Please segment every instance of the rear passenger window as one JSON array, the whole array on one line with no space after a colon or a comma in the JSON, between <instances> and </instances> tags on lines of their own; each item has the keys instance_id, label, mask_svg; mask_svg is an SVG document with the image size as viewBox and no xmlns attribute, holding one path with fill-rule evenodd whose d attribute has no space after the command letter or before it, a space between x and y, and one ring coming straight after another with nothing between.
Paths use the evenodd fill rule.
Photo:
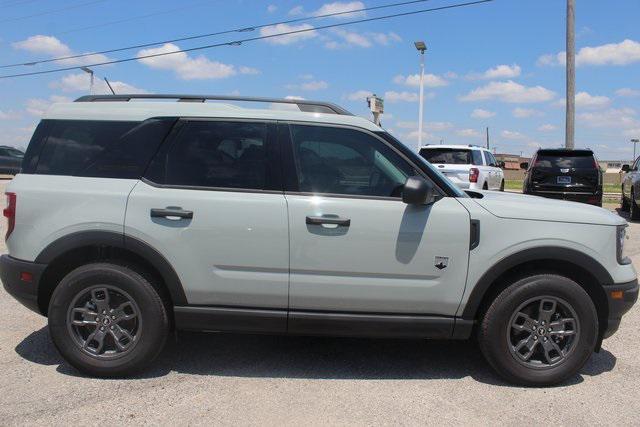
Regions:
<instances>
[{"instance_id":1,"label":"rear passenger window","mask_svg":"<svg viewBox=\"0 0 640 427\"><path fill-rule=\"evenodd\" d=\"M263 123L212 121L193 121L186 123L166 155L164 183L169 185L223 188L252 189L266 189L268 168L267 161L267 125Z\"/></svg>"},{"instance_id":2,"label":"rear passenger window","mask_svg":"<svg viewBox=\"0 0 640 427\"><path fill-rule=\"evenodd\" d=\"M39 153L34 153L39 147L29 147L26 163L37 162L35 173L41 174L133 179L139 178L166 135L175 121L174 117L173 118L150 119L142 122L53 120L48 122L46 140L32 140L32 144L43 145Z\"/></svg>"},{"instance_id":3,"label":"rear passenger window","mask_svg":"<svg viewBox=\"0 0 640 427\"><path fill-rule=\"evenodd\" d=\"M477 150L472 150L472 161L473 165L483 165L482 156L481 151Z\"/></svg>"}]
</instances>

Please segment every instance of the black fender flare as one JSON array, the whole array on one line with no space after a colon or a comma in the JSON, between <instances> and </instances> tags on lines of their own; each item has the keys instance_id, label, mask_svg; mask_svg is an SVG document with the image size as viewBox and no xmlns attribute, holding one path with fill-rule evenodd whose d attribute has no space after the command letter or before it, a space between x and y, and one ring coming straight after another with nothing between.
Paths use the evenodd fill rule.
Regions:
<instances>
[{"instance_id":1,"label":"black fender flare","mask_svg":"<svg viewBox=\"0 0 640 427\"><path fill-rule=\"evenodd\" d=\"M533 261L556 260L568 262L579 266L590 274L602 285L612 284L613 280L608 271L598 261L587 255L579 251L567 248L546 246L527 249L508 256L497 263L487 271L483 275L473 288L464 309L461 317L466 320L474 320L481 303L485 295L497 278L509 270L519 265Z\"/></svg>"},{"instance_id":2,"label":"black fender flare","mask_svg":"<svg viewBox=\"0 0 640 427\"><path fill-rule=\"evenodd\" d=\"M131 251L144 259L155 268L162 278L171 296L174 305L187 305L187 299L183 287L177 274L167 259L158 251L147 243L134 237L111 231L103 231L91 230L72 233L55 240L42 250L35 260L36 263L49 264L62 255L72 250L87 246L101 246L114 247Z\"/></svg>"}]
</instances>

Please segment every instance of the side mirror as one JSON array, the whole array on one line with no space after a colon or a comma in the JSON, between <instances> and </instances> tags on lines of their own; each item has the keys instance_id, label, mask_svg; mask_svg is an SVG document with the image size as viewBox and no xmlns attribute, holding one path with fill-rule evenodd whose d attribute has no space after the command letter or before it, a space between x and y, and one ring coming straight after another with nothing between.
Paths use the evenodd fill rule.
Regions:
<instances>
[{"instance_id":1,"label":"side mirror","mask_svg":"<svg viewBox=\"0 0 640 427\"><path fill-rule=\"evenodd\" d=\"M526 170L529 168L529 163L527 162L522 162L524 163L520 163L520 168Z\"/></svg>"},{"instance_id":2,"label":"side mirror","mask_svg":"<svg viewBox=\"0 0 640 427\"><path fill-rule=\"evenodd\" d=\"M625 173L630 171L631 170L629 165L627 164L622 165L622 169L621 167L622 172L626 172Z\"/></svg>"},{"instance_id":3,"label":"side mirror","mask_svg":"<svg viewBox=\"0 0 640 427\"><path fill-rule=\"evenodd\" d=\"M498 161L498 167L504 169L505 167L505 162L503 161Z\"/></svg>"},{"instance_id":4,"label":"side mirror","mask_svg":"<svg viewBox=\"0 0 640 427\"><path fill-rule=\"evenodd\" d=\"M431 204L435 202L434 190L432 184L419 176L412 176L407 178L406 182L403 188L402 197L403 202L407 204Z\"/></svg>"}]
</instances>

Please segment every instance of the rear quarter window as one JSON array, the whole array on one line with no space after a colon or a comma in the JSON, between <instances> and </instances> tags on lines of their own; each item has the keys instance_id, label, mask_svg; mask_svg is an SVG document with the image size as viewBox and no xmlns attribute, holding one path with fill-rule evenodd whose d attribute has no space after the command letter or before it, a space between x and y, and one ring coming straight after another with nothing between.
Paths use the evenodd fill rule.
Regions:
<instances>
[{"instance_id":1,"label":"rear quarter window","mask_svg":"<svg viewBox=\"0 0 640 427\"><path fill-rule=\"evenodd\" d=\"M420 154L423 158L431 163L438 164L471 164L471 150L465 149L439 148L422 148Z\"/></svg>"},{"instance_id":2,"label":"rear quarter window","mask_svg":"<svg viewBox=\"0 0 640 427\"><path fill-rule=\"evenodd\" d=\"M40 152L28 155L26 160L31 166L26 172L41 174L133 179L139 178L174 122L173 118L148 119L144 122L122 121L50 120L44 121L39 125L32 141L34 148L29 150Z\"/></svg>"}]
</instances>

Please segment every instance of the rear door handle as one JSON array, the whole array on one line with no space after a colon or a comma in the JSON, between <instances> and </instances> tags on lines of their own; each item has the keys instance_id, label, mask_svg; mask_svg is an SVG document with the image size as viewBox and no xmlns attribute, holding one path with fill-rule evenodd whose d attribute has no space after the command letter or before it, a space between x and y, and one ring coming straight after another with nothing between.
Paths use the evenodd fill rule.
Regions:
<instances>
[{"instance_id":1,"label":"rear door handle","mask_svg":"<svg viewBox=\"0 0 640 427\"><path fill-rule=\"evenodd\" d=\"M350 218L345 218L334 216L306 216L306 224L316 225L329 224L348 227L350 224Z\"/></svg>"},{"instance_id":2,"label":"rear door handle","mask_svg":"<svg viewBox=\"0 0 640 427\"><path fill-rule=\"evenodd\" d=\"M193 212L184 210L181 208L163 208L165 209L157 208L152 208L150 211L150 215L152 218L156 218L160 217L165 218L175 218L175 217L183 219L193 219Z\"/></svg>"}]
</instances>

